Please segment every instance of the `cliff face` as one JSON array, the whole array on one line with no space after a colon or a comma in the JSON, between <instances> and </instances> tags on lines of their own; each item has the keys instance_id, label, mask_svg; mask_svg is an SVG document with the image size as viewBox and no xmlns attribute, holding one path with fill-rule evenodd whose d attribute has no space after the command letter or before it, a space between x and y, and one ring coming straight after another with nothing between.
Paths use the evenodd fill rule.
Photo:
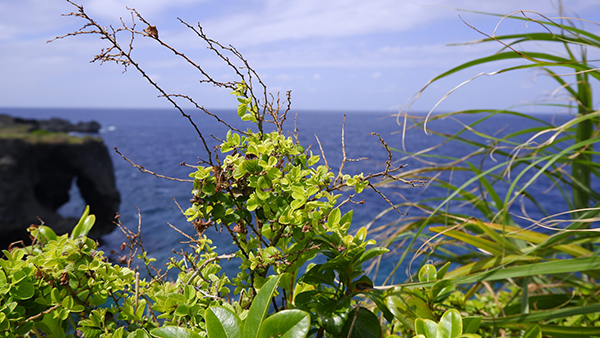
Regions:
<instances>
[{"instance_id":1,"label":"cliff face","mask_svg":"<svg viewBox=\"0 0 600 338\"><path fill-rule=\"evenodd\" d=\"M29 238L25 228L32 224L39 224L38 217L59 234L71 231L78 219L64 219L55 211L68 201L71 184L75 179L82 197L90 207L90 212L96 215L97 219L90 236L95 238L113 230L115 226L112 222L118 210L120 202L120 196L116 188L113 166L107 148L99 138L85 137L71 137L65 134L58 137L37 139L13 137L0 137L0 248L4 248L14 241Z\"/></svg>"}]
</instances>

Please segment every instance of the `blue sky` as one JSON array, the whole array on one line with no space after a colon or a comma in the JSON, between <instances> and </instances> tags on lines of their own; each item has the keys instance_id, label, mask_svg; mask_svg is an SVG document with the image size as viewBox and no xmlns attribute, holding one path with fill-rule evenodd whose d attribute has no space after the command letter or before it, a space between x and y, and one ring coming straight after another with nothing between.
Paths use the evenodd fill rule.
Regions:
<instances>
[{"instance_id":1,"label":"blue sky","mask_svg":"<svg viewBox=\"0 0 600 338\"><path fill-rule=\"evenodd\" d=\"M447 44L477 40L481 35L463 23L460 18L488 33L492 32L499 18L455 11L459 8L505 14L515 10L534 10L551 17L558 15L556 3L544 0L416 0L412 1L396 0L264 0L80 0L87 12L104 26L118 26L120 17L130 19L126 6L133 7L158 28L161 39L179 49L205 67L219 81L235 80L233 73L207 51L204 44L178 21L177 16L192 24L200 23L208 36L225 44L232 44L244 55L273 92L292 90L293 107L297 109L330 110L394 111L405 105L430 78L460 63L495 52L500 48L497 44L453 46ZM106 44L94 36L80 36L46 43L51 38L78 29L83 23L81 19L60 16L75 9L62 0L0 0L0 107L97 107L166 108L168 104L133 68L122 75L122 68L112 64L89 64L90 59ZM457 91L440 106L439 110L482 108L507 108L513 105L542 100L556 89L556 85L536 72L530 71L478 79ZM237 104L227 91L198 83L200 75L168 52L161 50L153 39L139 37L133 54L152 77L169 92L191 95L206 108L232 108ZM481 71L496 71L501 65L491 65L453 76L431 87L412 106L413 111L427 111L453 87ZM562 2L569 15L600 22L600 0L567 0ZM532 31L539 28L519 23L504 22L499 29L498 34ZM600 26L587 26L599 34Z\"/></svg>"}]
</instances>

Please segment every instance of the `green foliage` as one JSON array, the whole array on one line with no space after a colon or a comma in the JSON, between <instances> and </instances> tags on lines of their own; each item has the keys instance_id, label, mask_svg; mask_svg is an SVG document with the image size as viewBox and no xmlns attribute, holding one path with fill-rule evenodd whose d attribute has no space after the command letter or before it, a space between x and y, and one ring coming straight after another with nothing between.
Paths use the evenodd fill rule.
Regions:
<instances>
[{"instance_id":1,"label":"green foliage","mask_svg":"<svg viewBox=\"0 0 600 338\"><path fill-rule=\"evenodd\" d=\"M32 246L3 252L6 259L0 260L0 285L4 285L0 291L0 324L6 337L19 336L31 331L40 331L52 337L64 337L67 330L67 322L77 318L90 317L81 323L81 330L92 335L101 333L106 327L103 319L108 309L97 310L99 306L104 305L110 296L116 303L125 297L134 281L134 271L108 263L101 252L96 251L97 244L92 240L85 237L72 238L66 235L58 236L47 226L29 228L33 237L38 239ZM84 222L91 228L94 218L85 215ZM115 307L111 309L116 316Z\"/></svg>"},{"instance_id":2,"label":"green foliage","mask_svg":"<svg viewBox=\"0 0 600 338\"><path fill-rule=\"evenodd\" d=\"M463 333L463 319L458 311L454 309L451 309L444 312L438 324L431 320L418 318L414 323L416 335L412 338L480 338L480 335L472 333Z\"/></svg>"},{"instance_id":3,"label":"green foliage","mask_svg":"<svg viewBox=\"0 0 600 338\"><path fill-rule=\"evenodd\" d=\"M287 111L280 115L280 100L267 96L266 87L237 50L219 44L192 28L241 78L238 82L221 83L209 78L201 81L230 89L238 101L237 115L257 129L243 131L230 127L214 154L191 119L155 82L150 81L196 128L209 156L192 174L191 206L184 212L197 234L187 235L192 252L180 252L181 259L171 258L166 270L178 272L175 280L170 281L156 268L141 243L141 232L133 233L119 223L128 240L130 253L119 259L126 267L110 263L87 236L96 218L86 209L70 235L57 236L48 226L31 226L32 246L5 251L0 267L0 337L44 336L53 337L192 337L227 338L282 337L365 337L472 338L510 332L526 338L599 336L600 290L596 283L600 276L600 261L596 256L597 232L580 233L600 216L600 196L590 188L591 181L600 177L593 147L599 136L599 113L592 108L590 79L600 79L599 69L589 64L583 52L577 57L572 45L599 48L600 38L586 31L550 21L535 20L545 28L558 27L557 32L498 36L483 41L503 41L507 51L466 63L433 79L431 83L469 67L497 61L524 58L528 63L506 68L502 72L536 67L550 74L577 103L577 116L558 127L548 125L501 136L477 133L476 125L494 115L503 114L536 119L517 112L485 110L464 111L429 117L429 121L459 114L490 113L452 136L429 129L432 133L477 147L468 157L449 158L423 152L411 156L449 161L405 173L412 178L425 178L448 191L448 197L419 204L425 215L411 220L394 234L398 240L407 238L404 229L412 230L413 244L427 230L448 237L426 258L442 260L443 264L431 264L425 260L412 282L376 287L363 270L363 264L390 251L383 245L393 241L368 239L367 227L351 233L352 211L342 215L340 205L351 200L353 195L340 202L342 189L353 189L356 194L373 187L370 180L376 177L394 178L389 160L384 173L349 176L340 171L337 175L315 155L283 132ZM521 197L541 206L532 186L544 175L565 196L572 219L566 230L554 235L531 229L509 209ZM85 14L82 7L74 4L79 11L69 14L87 20L85 27L69 35L98 34L120 53L103 53L94 60L112 61L142 69L119 44L116 35L122 31L149 37L131 26L109 32ZM547 53L516 51L518 42L561 42L569 58ZM229 254L220 254L203 232L211 226L229 236L237 249ZM461 185L426 174L459 170L473 174ZM240 272L233 279L221 272L220 259L239 259ZM452 212L450 202L464 202L480 212L479 218ZM471 158L492 153L501 160L491 165L472 163ZM137 257L148 271L148 279L141 279L130 263ZM550 69L557 66L576 70L574 82ZM221 51L232 53L248 72L244 75ZM251 79L258 79L266 97L256 99ZM476 248L464 254L445 249L449 244ZM264 132L264 123L273 123L274 131ZM473 130L482 140L462 135ZM425 129L427 121L414 120L416 126ZM524 143L519 138L528 133L534 135ZM407 249L398 262L399 267L408 253ZM133 10L140 22L149 23ZM571 166L570 175L562 169ZM543 135L552 135L540 143Z\"/></svg>"},{"instance_id":4,"label":"green foliage","mask_svg":"<svg viewBox=\"0 0 600 338\"><path fill-rule=\"evenodd\" d=\"M600 139L598 112L594 107L591 95L593 82L600 80L600 71L587 57L586 48L599 50L600 37L574 25L555 22L544 17L538 19L516 16L506 16L505 20L520 20L542 28L542 32L507 35L498 34L476 42L501 42L502 50L498 53L462 64L432 79L423 90L432 83L472 67L502 62L503 68L494 72L498 77L502 73L534 68L549 75L569 97L569 104L553 105L574 113L560 116L565 121L552 125L533 116L510 110L476 109L428 116L424 119L417 116L405 116L413 125L406 128L419 128L443 138L444 144L406 156L426 160L428 165L406 173L406 177L431 180L430 186L445 189L448 193L442 198L421 201L417 204L424 213L422 217L415 217L404 226L412 231L412 244L420 238L426 238L425 231L432 231L439 240L426 257L443 262L452 261L455 268L444 275L447 285L454 285L455 290L446 299L432 300L435 281L429 279L431 266L424 265L418 275L420 283L399 284L386 300L391 310L405 327L413 329L409 321L400 319L400 315L437 320L441 311L455 309L467 314L481 316L481 332L490 336L499 335L501 331L520 332L520 336L552 336L556 337L591 336L598 334L595 320L600 300L596 295L600 268L597 252L598 232L586 230L600 217L600 195L592 189L592 183L600 180L599 165L592 159L596 152L593 147ZM515 124L537 122L535 127L494 134L485 134L479 126L501 116L511 117ZM567 210L545 210L540 185L557 190L563 197ZM473 147L471 152L456 156L440 156L432 151L445 144L455 148L458 142L463 147ZM469 122L453 134L448 134L446 124L439 131L435 126L447 117ZM527 206L533 206L544 218L533 220ZM456 212L458 205L474 209L471 214ZM457 183L451 180L461 171L466 179ZM553 45L563 48L563 52L551 52ZM520 62L506 66L506 60L515 60ZM429 311L414 312L426 305ZM545 52L538 52L540 44L547 48ZM520 216L515 205L519 205L524 212ZM398 234L398 240L404 240L407 234ZM406 252L397 264L404 262Z\"/></svg>"},{"instance_id":5,"label":"green foliage","mask_svg":"<svg viewBox=\"0 0 600 338\"><path fill-rule=\"evenodd\" d=\"M200 165L189 176L193 178L192 205L184 212L198 233L195 237L189 236L194 252L183 254L181 260L171 259L166 268L179 270L176 282L168 282L164 275L151 273L152 260L143 249L139 231L136 235L118 223L129 239L130 256L121 259L128 267L110 264L96 248L96 243L86 237L96 218L86 209L70 235L57 236L46 225L30 229L35 242L29 247L6 251L0 276L8 281L2 302L2 324L9 336L18 336L33 332L59 337L77 329L86 337L274 337L303 337L315 333L332 337L342 334L349 337L383 337L379 318L366 306L364 295L373 300L390 321L394 317L383 302L383 295L363 289L374 285L361 268L364 263L387 252L386 248L373 246L375 241L367 239L367 229L362 227L355 235L350 234L352 212L342 215L339 207L342 188L351 187L359 194L370 182L362 175L333 174L327 165L317 165L319 157L306 150L290 137L285 137L279 124L276 131L266 133L261 130L262 120L252 98L245 95L249 90L242 81L233 92L238 98L240 117L258 125L259 131L229 131L219 148L225 157L217 163ZM239 250L231 254L219 255L203 232L210 226L225 230ZM220 272L219 259L240 259L240 272L232 280ZM129 267L134 256L141 260L149 273L150 280L142 280ZM274 305L276 313L267 315L278 286L283 297L280 305ZM328 261L322 264L309 264L305 275L297 272L318 255L324 255Z\"/></svg>"},{"instance_id":6,"label":"green foliage","mask_svg":"<svg viewBox=\"0 0 600 338\"><path fill-rule=\"evenodd\" d=\"M207 311L207 330L209 338L217 337L238 338L248 338L261 337L259 338L278 337L295 338L306 337L310 327L310 315L304 311L292 309L278 312L267 318L270 302L275 292L277 285L282 276L278 276L269 279L263 286L257 294L244 322L232 311L226 307L212 306Z\"/></svg>"}]
</instances>

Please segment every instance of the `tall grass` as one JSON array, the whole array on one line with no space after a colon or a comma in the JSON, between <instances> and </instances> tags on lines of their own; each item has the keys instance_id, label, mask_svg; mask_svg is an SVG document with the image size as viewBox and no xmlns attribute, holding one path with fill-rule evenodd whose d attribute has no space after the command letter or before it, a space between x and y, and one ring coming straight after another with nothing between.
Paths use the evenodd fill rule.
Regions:
<instances>
[{"instance_id":1,"label":"tall grass","mask_svg":"<svg viewBox=\"0 0 600 338\"><path fill-rule=\"evenodd\" d=\"M516 110L477 109L419 116L403 113L399 117L405 128L417 128L445 139L440 145L415 153L408 153L400 147L394 149L407 155L402 161L415 158L424 166L405 173L406 177L430 180L428 189L445 189L447 196L402 205L417 208L423 213L406 221L401 231L380 230L388 236L393 235L389 245L406 238L406 228L411 231L411 248L422 248L413 255L421 255L437 263L454 262L445 278L453 278L460 293L451 300L438 304L439 308L456 307L470 314L483 315L482 327L487 327L492 336L507 334L508 330L522 330L538 322L544 336L566 337L599 335L600 289L597 285L600 274L600 259L598 255L599 230L593 226L600 218L600 193L593 188L600 186L600 166L594 146L600 139L600 111L593 106L592 90L600 79L600 70L587 55L600 56L600 36L592 33L599 25L581 20L564 18L555 20L533 13L521 12L501 17L500 24L507 20L519 20L530 27L539 27L539 32L496 36L490 35L472 43L495 43L501 47L497 53L461 64L432 79L418 94L437 81L477 66L494 66L512 59L514 63L488 73L498 77L504 73L537 68L556 82L556 92L567 94L569 101L549 104L540 103L541 108L554 107L561 114L556 124ZM497 134L485 133L480 127L482 123L497 121L508 116L526 128ZM433 122L443 119L453 119L463 124L459 133L449 134ZM471 152L457 156L441 156L437 151L439 147L450 148L458 144L469 147ZM564 206L544 203L548 190L558 190L564 201ZM499 310L496 314L468 305L486 298ZM477 76L451 90L465 90L477 80ZM420 241L424 237L435 250L424 250ZM405 251L397 266L410 259L411 253ZM458 173L467 178L457 183L453 178ZM412 287L420 285L408 283L397 286Z\"/></svg>"}]
</instances>

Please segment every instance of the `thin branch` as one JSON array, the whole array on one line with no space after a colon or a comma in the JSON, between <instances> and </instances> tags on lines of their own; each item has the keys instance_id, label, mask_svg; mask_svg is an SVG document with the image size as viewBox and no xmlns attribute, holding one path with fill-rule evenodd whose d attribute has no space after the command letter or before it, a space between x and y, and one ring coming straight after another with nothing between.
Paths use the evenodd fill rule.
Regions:
<instances>
[{"instance_id":1,"label":"thin branch","mask_svg":"<svg viewBox=\"0 0 600 338\"><path fill-rule=\"evenodd\" d=\"M189 285L192 280L197 276L199 275L202 279L208 283L210 283L210 281L208 280L202 275L201 270L205 267L210 263L216 260L226 259L229 260L236 257L236 255L232 253L230 254L226 254L217 256L210 258L205 261L199 266L197 267L192 275L184 284L185 285Z\"/></svg>"},{"instance_id":2,"label":"thin branch","mask_svg":"<svg viewBox=\"0 0 600 338\"><path fill-rule=\"evenodd\" d=\"M148 173L153 175L157 177L180 182L194 182L194 180L186 179L182 179L170 177L158 174L152 171L146 169L141 165L135 163L131 160L123 155L122 153L118 151L117 147L114 147L115 151L125 160L130 163L133 167L137 168L140 172L144 173Z\"/></svg>"}]
</instances>

